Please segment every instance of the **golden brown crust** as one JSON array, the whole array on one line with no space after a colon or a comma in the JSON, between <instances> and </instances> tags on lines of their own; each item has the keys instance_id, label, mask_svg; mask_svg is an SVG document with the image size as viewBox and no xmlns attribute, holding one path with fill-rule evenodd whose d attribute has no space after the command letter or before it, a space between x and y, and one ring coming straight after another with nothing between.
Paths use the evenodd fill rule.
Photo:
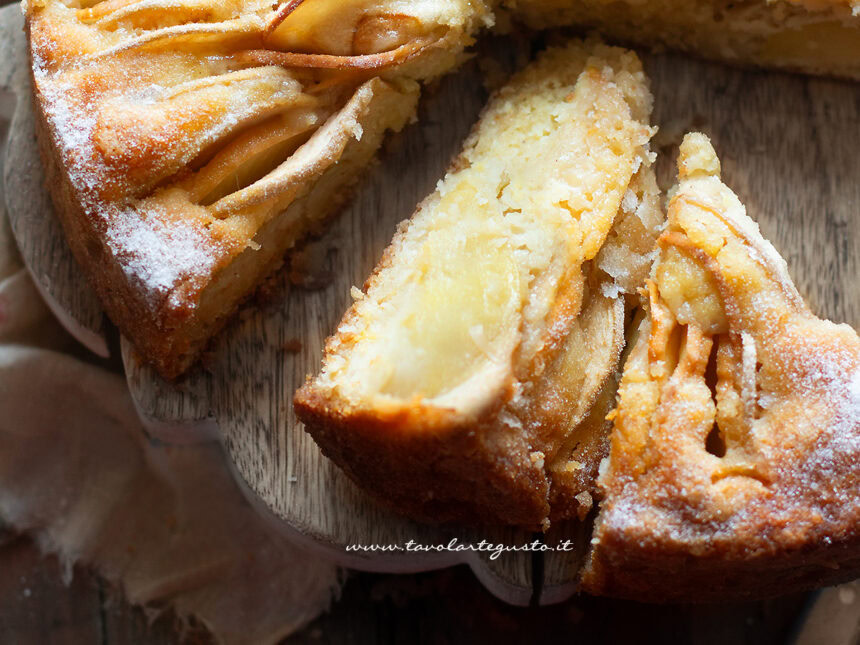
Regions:
<instances>
[{"instance_id":1,"label":"golden brown crust","mask_svg":"<svg viewBox=\"0 0 860 645\"><path fill-rule=\"evenodd\" d=\"M311 388L301 388L293 401L297 414L326 456L342 467L352 480L387 506L421 521L434 523L457 522L470 524L506 522L539 529L548 511L544 473L519 457L528 453L524 440L513 432L502 442L495 428L478 423L456 423L445 411L417 404L410 410L399 409L391 412L344 409L343 401L333 401Z\"/></svg>"},{"instance_id":2,"label":"golden brown crust","mask_svg":"<svg viewBox=\"0 0 860 645\"><path fill-rule=\"evenodd\" d=\"M718 550L708 555L693 555L687 547L672 551L647 541L632 547L631 537L609 534L601 541L601 553L590 558L582 588L589 593L652 603L697 603L738 601L762 599L843 583L857 578L860 573L860 549L854 539L842 543L834 541L825 544L794 550L779 549L778 553L761 555L751 549L745 558L737 553L730 555Z\"/></svg>"},{"instance_id":3,"label":"golden brown crust","mask_svg":"<svg viewBox=\"0 0 860 645\"><path fill-rule=\"evenodd\" d=\"M669 227L661 238L661 254L648 287L648 318L624 368L608 461L599 481L603 499L592 542L592 552L581 582L588 592L652 601L709 600L768 596L849 579L860 574L860 341L854 329L814 317L795 290L784 263L747 216L736 196L719 180L719 164L707 138L698 134L685 137L679 162L680 183L669 204Z\"/></svg>"}]
</instances>

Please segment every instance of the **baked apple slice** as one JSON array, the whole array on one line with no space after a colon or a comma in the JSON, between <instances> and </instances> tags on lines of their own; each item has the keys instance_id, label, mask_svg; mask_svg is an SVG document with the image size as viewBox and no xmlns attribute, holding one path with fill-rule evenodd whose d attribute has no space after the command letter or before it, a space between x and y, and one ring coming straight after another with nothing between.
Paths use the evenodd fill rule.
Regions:
<instances>
[{"instance_id":1,"label":"baked apple slice","mask_svg":"<svg viewBox=\"0 0 860 645\"><path fill-rule=\"evenodd\" d=\"M720 164L706 136L690 133L681 144L678 184L670 198L667 229L659 239L660 254L647 289L647 316L640 325L639 338L624 366L608 459L598 481L603 498L582 583L587 591L654 601L708 600L769 595L855 578L860 571L860 338L850 326L817 319L807 308L788 275L785 262L761 235L734 193L720 181Z\"/></svg>"},{"instance_id":2,"label":"baked apple slice","mask_svg":"<svg viewBox=\"0 0 860 645\"><path fill-rule=\"evenodd\" d=\"M295 410L321 448L359 484L390 505L419 519L485 521L545 528L550 517L551 461L589 409L616 365L623 338L625 274L612 255L598 256L608 240L650 252L661 220L648 150L651 97L638 59L631 51L578 42L546 52L494 96L449 173L400 230L326 347L321 373L296 393ZM597 450L583 455L583 470L595 469L604 452ZM622 243L612 227L625 220ZM602 259L619 277L618 281L600 267ZM590 490L591 481L571 496ZM648 263L641 258L634 272Z\"/></svg>"},{"instance_id":3,"label":"baked apple slice","mask_svg":"<svg viewBox=\"0 0 860 645\"><path fill-rule=\"evenodd\" d=\"M590 290L583 298L583 309L572 325L562 350L537 384L533 396L536 409L541 411L540 427L554 432L549 439L556 448L550 452L546 466L551 485L549 499L552 521L577 517L583 520L592 507L599 464L608 451L610 423L605 419L614 404L617 381L616 375L620 352L625 343L625 331L631 329L630 316L642 314L635 295L647 278L656 252L655 238L664 221L660 204L661 195L653 173L648 168L634 175L609 234L596 260L586 268L596 274L585 281Z\"/></svg>"}]
</instances>

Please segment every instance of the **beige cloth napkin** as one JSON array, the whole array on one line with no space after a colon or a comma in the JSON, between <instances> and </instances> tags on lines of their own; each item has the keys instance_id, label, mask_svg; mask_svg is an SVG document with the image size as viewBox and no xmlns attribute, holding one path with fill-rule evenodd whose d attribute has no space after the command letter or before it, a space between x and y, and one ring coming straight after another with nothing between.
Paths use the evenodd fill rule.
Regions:
<instances>
[{"instance_id":1,"label":"beige cloth napkin","mask_svg":"<svg viewBox=\"0 0 860 645\"><path fill-rule=\"evenodd\" d=\"M14 528L32 534L44 551L57 554L70 575L74 564L85 564L122 589L129 601L154 612L171 606L181 620L195 615L223 643L263 643L277 641L319 615L341 587L338 568L288 543L248 505L229 472L219 445L170 446L148 441L139 423L123 377L82 360L82 352L50 314L18 257L6 218L0 208L0 518Z\"/></svg>"}]
</instances>

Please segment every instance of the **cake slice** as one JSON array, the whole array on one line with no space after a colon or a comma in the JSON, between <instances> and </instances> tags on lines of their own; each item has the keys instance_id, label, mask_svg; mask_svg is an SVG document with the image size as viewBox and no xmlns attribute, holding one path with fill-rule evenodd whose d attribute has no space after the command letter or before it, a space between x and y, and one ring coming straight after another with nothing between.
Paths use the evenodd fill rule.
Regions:
<instances>
[{"instance_id":1,"label":"cake slice","mask_svg":"<svg viewBox=\"0 0 860 645\"><path fill-rule=\"evenodd\" d=\"M720 164L706 136L692 133L683 140L678 167L680 182L670 199L667 229L659 239L660 254L647 290L648 314L639 327L639 337L623 369L609 457L598 480L603 498L593 537L590 559L582 578L584 588L592 593L624 596L648 601L723 600L732 597L773 595L858 577L860 568L860 339L851 327L815 318L797 293L782 258L762 236L735 195L720 180Z\"/></svg>"},{"instance_id":2,"label":"cake slice","mask_svg":"<svg viewBox=\"0 0 860 645\"><path fill-rule=\"evenodd\" d=\"M343 204L357 175L371 160L386 131L399 129L413 116L418 93L417 82L443 73L457 64L477 27L490 21L489 8L477 0L428 0L406 4L389 0L357 2L234 0L216 3L193 0L107 0L72 4L60 0L33 0L24 3L30 45L38 135L50 191L72 249L113 321L164 377L174 377L186 370L243 299L280 264L284 251Z\"/></svg>"},{"instance_id":3,"label":"cake slice","mask_svg":"<svg viewBox=\"0 0 860 645\"><path fill-rule=\"evenodd\" d=\"M590 451L564 443L590 409L616 365L623 338L624 296L645 266L661 219L648 149L651 96L638 58L631 52L594 43L576 43L546 51L493 97L461 153L436 189L400 228L376 269L326 345L321 372L300 389L295 398L296 413L324 452L356 482L387 504L418 519L500 522L532 527L545 527L550 515L551 465L562 459L584 472L595 471L604 450L599 436ZM591 491L591 483L568 478L568 497ZM599 255L609 239L616 251ZM575 502L564 513L576 513Z\"/></svg>"},{"instance_id":4,"label":"cake slice","mask_svg":"<svg viewBox=\"0 0 860 645\"><path fill-rule=\"evenodd\" d=\"M658 2L638 0L501 0L501 6L512 13L515 19L535 29L553 28L566 25L596 29L606 36L628 43L652 47L664 47L689 52L706 58L738 64L748 64L856 79L860 79L860 4L855 0L747 0L740 2L723 2L716 0L662 0Z\"/></svg>"}]
</instances>

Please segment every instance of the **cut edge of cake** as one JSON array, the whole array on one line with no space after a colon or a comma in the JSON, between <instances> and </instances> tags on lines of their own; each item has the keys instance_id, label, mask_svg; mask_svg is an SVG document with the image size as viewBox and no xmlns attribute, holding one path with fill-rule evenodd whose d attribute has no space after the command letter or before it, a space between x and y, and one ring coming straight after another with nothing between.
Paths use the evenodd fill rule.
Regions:
<instances>
[{"instance_id":1,"label":"cut edge of cake","mask_svg":"<svg viewBox=\"0 0 860 645\"><path fill-rule=\"evenodd\" d=\"M624 289L600 264L619 274L618 255L599 256L616 221L621 210L641 223L638 233L653 240L662 217L647 144L654 130L647 124L652 99L638 59L632 52L590 41L547 50L493 97L446 177L401 228L326 346L321 375L309 381L294 397L297 414L319 445L353 480L390 506L425 521L493 521L544 529L549 524L551 480L546 467L571 429L570 403L583 404L582 418L615 367L623 338ZM567 343L585 301L610 325L601 352L600 374L589 380L565 366L565 357L588 350ZM578 455L595 469L602 453ZM546 369L561 375L552 381L539 379ZM647 271L648 261L643 258L636 269ZM469 310L476 298L484 299L476 310ZM537 158L558 162L546 167ZM645 241L643 256L653 250ZM578 515L576 505L564 514Z\"/></svg>"}]
</instances>

